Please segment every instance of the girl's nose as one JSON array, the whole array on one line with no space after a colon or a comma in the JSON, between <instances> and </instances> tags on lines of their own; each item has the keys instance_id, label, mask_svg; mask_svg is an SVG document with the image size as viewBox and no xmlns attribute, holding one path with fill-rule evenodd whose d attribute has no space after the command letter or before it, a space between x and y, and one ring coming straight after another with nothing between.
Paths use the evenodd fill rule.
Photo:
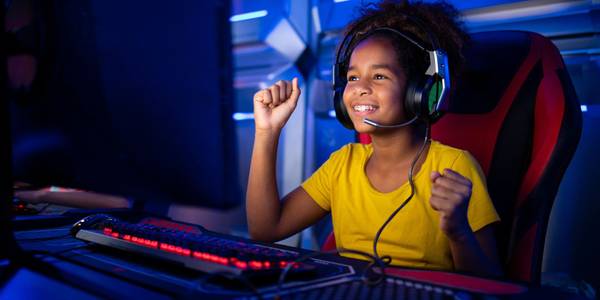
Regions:
<instances>
[{"instance_id":1,"label":"girl's nose","mask_svg":"<svg viewBox=\"0 0 600 300\"><path fill-rule=\"evenodd\" d=\"M370 87L369 87L367 83L360 83L355 86L355 88L354 92L360 96L368 95L372 92Z\"/></svg>"}]
</instances>

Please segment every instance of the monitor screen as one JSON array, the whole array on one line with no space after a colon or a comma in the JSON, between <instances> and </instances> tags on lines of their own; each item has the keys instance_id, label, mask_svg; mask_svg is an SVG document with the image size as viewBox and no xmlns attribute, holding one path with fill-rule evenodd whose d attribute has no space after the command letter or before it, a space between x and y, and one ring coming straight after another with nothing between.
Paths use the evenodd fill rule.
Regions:
<instances>
[{"instance_id":1,"label":"monitor screen","mask_svg":"<svg viewBox=\"0 0 600 300\"><path fill-rule=\"evenodd\" d=\"M38 185L53 184L125 196L145 201L174 202L216 208L228 208L241 203L233 118L231 46L228 2L216 0L206 1L185 0L171 1L69 0L51 2L42 9L43 25L39 33L41 45L39 71L36 80L44 82L42 90L25 101L15 101L12 111L14 168L16 179Z\"/></svg>"}]
</instances>

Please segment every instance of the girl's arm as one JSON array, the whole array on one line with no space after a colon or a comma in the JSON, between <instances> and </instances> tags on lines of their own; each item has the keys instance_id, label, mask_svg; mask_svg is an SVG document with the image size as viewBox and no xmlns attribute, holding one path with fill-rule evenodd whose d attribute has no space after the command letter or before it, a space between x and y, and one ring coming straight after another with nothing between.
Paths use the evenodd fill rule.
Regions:
<instances>
[{"instance_id":1,"label":"girl's arm","mask_svg":"<svg viewBox=\"0 0 600 300\"><path fill-rule=\"evenodd\" d=\"M496 248L496 244L493 227L494 226L488 225L475 232L468 232L463 235L455 237L450 239L450 246L453 259L456 269L460 271L464 271L483 276L494 277L500 277L503 273L500 264Z\"/></svg>"},{"instance_id":2,"label":"girl's arm","mask_svg":"<svg viewBox=\"0 0 600 300\"><path fill-rule=\"evenodd\" d=\"M445 169L443 175L437 172L432 173L431 178L433 183L430 201L432 208L440 213L440 228L448 237L455 268L460 271L470 272L482 276L498 277L502 275L502 269L499 262L494 234L492 225L486 226L474 233L470 228L467 217L467 210L472 188L472 182L453 170Z\"/></svg>"},{"instance_id":3,"label":"girl's arm","mask_svg":"<svg viewBox=\"0 0 600 300\"><path fill-rule=\"evenodd\" d=\"M300 94L297 77L292 82L280 81L269 88L257 92L254 97L255 137L246 196L246 209L249 231L252 238L259 240L273 242L284 238L312 224L324 216L327 212L318 206L302 188L297 188L286 196L281 203L276 180L276 162L278 141L282 129L295 108Z\"/></svg>"}]
</instances>

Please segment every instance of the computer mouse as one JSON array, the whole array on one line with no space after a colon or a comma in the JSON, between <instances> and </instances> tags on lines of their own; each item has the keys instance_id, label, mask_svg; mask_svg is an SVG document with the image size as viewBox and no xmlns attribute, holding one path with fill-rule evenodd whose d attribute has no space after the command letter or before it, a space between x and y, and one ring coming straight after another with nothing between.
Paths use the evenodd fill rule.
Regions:
<instances>
[{"instance_id":1,"label":"computer mouse","mask_svg":"<svg viewBox=\"0 0 600 300\"><path fill-rule=\"evenodd\" d=\"M81 229L97 229L103 224L109 221L117 221L117 219L109 215L105 214L94 214L85 217L73 224L70 230L71 235L75 236Z\"/></svg>"}]
</instances>

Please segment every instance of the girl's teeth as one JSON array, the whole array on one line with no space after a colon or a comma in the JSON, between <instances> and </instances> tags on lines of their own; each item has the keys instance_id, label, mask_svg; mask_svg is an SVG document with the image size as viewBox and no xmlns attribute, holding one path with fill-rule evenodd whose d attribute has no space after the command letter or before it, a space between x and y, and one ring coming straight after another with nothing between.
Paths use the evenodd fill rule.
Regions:
<instances>
[{"instance_id":1,"label":"girl's teeth","mask_svg":"<svg viewBox=\"0 0 600 300\"><path fill-rule=\"evenodd\" d=\"M376 108L374 106L368 105L357 105L353 107L355 111L361 112L370 111L374 111Z\"/></svg>"}]
</instances>

